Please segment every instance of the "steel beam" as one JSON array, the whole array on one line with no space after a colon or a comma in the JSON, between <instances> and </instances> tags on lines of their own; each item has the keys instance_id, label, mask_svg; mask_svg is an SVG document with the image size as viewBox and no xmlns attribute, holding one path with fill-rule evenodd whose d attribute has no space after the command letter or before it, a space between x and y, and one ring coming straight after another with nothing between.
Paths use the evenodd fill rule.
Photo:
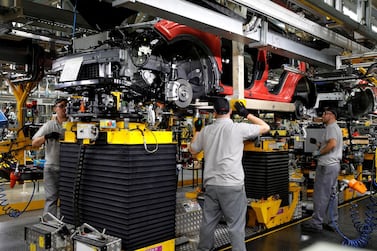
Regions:
<instances>
[{"instance_id":1,"label":"steel beam","mask_svg":"<svg viewBox=\"0 0 377 251\"><path fill-rule=\"evenodd\" d=\"M318 65L335 67L335 55L330 55L326 52L322 52L285 38L281 35L268 31L268 27L263 26L253 33L244 33L242 29L243 24L239 21L234 19L184 0L166 0L162 1L146 0L114 0L112 6L129 8L180 23L236 41L250 44L255 47L262 46L268 46L278 54L285 55L289 57L303 60ZM268 0L250 1L235 0L234 2L244 6L250 10L273 19L278 20L310 34L317 38L339 47L339 49L345 49L357 53L363 53L371 50L343 36L302 17L287 9Z\"/></svg>"},{"instance_id":2,"label":"steel beam","mask_svg":"<svg viewBox=\"0 0 377 251\"><path fill-rule=\"evenodd\" d=\"M228 39L244 43L249 43L255 41L259 41L259 33L256 32L245 35L243 31L243 25L242 21L238 20L189 2L182 0L165 0L161 1L151 0L116 0L111 4L115 7L122 7L149 14L153 16L163 18L172 21L190 26L206 32L212 33Z\"/></svg>"},{"instance_id":3,"label":"steel beam","mask_svg":"<svg viewBox=\"0 0 377 251\"><path fill-rule=\"evenodd\" d=\"M326 51L320 51L309 47L299 43L286 38L279 34L271 31L267 33L267 40L266 42L271 51L277 54L290 58L294 58L311 64L320 66L326 68L334 68L336 60L336 55L331 55Z\"/></svg>"},{"instance_id":4,"label":"steel beam","mask_svg":"<svg viewBox=\"0 0 377 251\"><path fill-rule=\"evenodd\" d=\"M73 11L66 10L57 8L50 6L45 5L36 3L29 0L21 0L22 14L23 16L30 17L38 18L44 21L48 20L52 23L63 24L71 27L74 26L73 21L74 15ZM84 29L93 30L93 29L83 18L80 14L77 14L76 21L76 26Z\"/></svg>"},{"instance_id":5,"label":"steel beam","mask_svg":"<svg viewBox=\"0 0 377 251\"><path fill-rule=\"evenodd\" d=\"M377 41L377 33L374 32L369 28L365 25L360 24L360 23L353 20L349 17L345 15L331 6L321 1L315 0L299 0L297 1L313 10L318 11L316 12L322 13L323 16L328 16L332 19L339 24L344 26L344 27L357 32L371 40Z\"/></svg>"},{"instance_id":6,"label":"steel beam","mask_svg":"<svg viewBox=\"0 0 377 251\"><path fill-rule=\"evenodd\" d=\"M254 110L271 111L291 112L295 112L295 104L291 103L286 103L273 101L263 100L249 99L245 99L246 103L246 108Z\"/></svg>"},{"instance_id":7,"label":"steel beam","mask_svg":"<svg viewBox=\"0 0 377 251\"><path fill-rule=\"evenodd\" d=\"M354 41L347 38L322 26L303 17L269 0L260 0L256 1L244 0L233 0L237 3L264 16L277 20L296 28L300 30L308 33L319 39L352 52L353 53L362 53L370 51L370 49L363 46Z\"/></svg>"}]
</instances>

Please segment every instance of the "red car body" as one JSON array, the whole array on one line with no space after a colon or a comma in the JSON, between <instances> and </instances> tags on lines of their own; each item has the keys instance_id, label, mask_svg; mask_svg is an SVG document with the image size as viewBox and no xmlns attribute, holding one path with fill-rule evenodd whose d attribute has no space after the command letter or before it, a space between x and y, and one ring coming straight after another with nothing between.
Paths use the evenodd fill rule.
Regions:
<instances>
[{"instance_id":1,"label":"red car body","mask_svg":"<svg viewBox=\"0 0 377 251\"><path fill-rule=\"evenodd\" d=\"M63 72L65 63L74 58L81 58L80 70L75 80L64 80L59 83L58 89L81 94L97 86L104 92L97 95L99 107L107 106L103 97L113 95L109 92L111 83L126 94L125 96L129 101L146 102L153 100L176 104L180 108L186 107L196 100L210 100L211 97L233 95L232 42L215 35L177 23L165 20L138 23L136 29L133 25L111 32L112 38L100 43L104 46L80 53L66 56L55 61L52 71ZM253 49L245 46L244 55L245 62L244 67L244 99L256 99L296 104L296 111L302 112L304 106L310 108L316 103L316 92L314 86L305 75L306 64L273 53L264 48ZM290 65L283 69L282 65ZM109 112L107 108L102 112Z\"/></svg>"},{"instance_id":2,"label":"red car body","mask_svg":"<svg viewBox=\"0 0 377 251\"><path fill-rule=\"evenodd\" d=\"M254 62L255 69L252 70L254 76L252 81L249 83L245 77L245 84L244 97L250 99L256 99L274 101L288 103L299 100L307 107L311 107L315 104L316 96L315 86L305 77L306 67L306 63L300 62L296 65L297 72L283 70L279 78L279 83L272 89L268 87L270 69L268 61L269 52L265 47L257 50L256 62ZM176 40L188 35L199 39L209 50L213 59L216 63L216 68L220 74L231 74L230 72L224 73L223 64L223 59L228 56L222 55L223 49L222 39L218 36L188 27L188 26L165 20L161 20L154 25L154 28L164 36L168 41L172 43ZM231 79L227 82L221 81L217 84L222 88L220 95L232 95L233 91ZM227 67L228 71L232 71L231 67Z\"/></svg>"}]
</instances>

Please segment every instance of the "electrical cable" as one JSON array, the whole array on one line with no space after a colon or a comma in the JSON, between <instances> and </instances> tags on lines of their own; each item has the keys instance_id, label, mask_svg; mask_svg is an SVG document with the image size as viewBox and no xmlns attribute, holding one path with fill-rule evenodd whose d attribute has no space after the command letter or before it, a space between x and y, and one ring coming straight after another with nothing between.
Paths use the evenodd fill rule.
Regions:
<instances>
[{"instance_id":1,"label":"electrical cable","mask_svg":"<svg viewBox=\"0 0 377 251\"><path fill-rule=\"evenodd\" d=\"M14 150L12 149L14 144L17 143L16 141L12 140L11 139L8 151L8 153L14 152L18 151L22 149L25 149L29 146L27 145L23 146L20 148ZM27 127L31 126L29 125L25 125L23 126L16 131L16 135L18 138L18 134Z\"/></svg>"},{"instance_id":2,"label":"electrical cable","mask_svg":"<svg viewBox=\"0 0 377 251\"><path fill-rule=\"evenodd\" d=\"M10 217L16 218L22 215L26 210L29 206L34 196L35 190L36 188L35 181L31 181L33 182L33 190L29 200L24 209L21 211L18 209L12 208L9 203L9 202L6 198L5 190L4 186L4 182L1 182L0 185L0 207L4 213Z\"/></svg>"},{"instance_id":3,"label":"electrical cable","mask_svg":"<svg viewBox=\"0 0 377 251\"><path fill-rule=\"evenodd\" d=\"M76 26L77 12L77 0L75 1L74 10L73 22L72 29L72 39L74 39L75 35Z\"/></svg>"},{"instance_id":4,"label":"electrical cable","mask_svg":"<svg viewBox=\"0 0 377 251\"><path fill-rule=\"evenodd\" d=\"M81 223L81 211L79 205L80 199L81 183L83 174L84 164L84 159L86 151L86 146L82 144L80 144L79 149L78 160L78 164L76 170L76 176L74 181L73 194L73 199L74 217L75 227L77 227L82 224Z\"/></svg>"},{"instance_id":5,"label":"electrical cable","mask_svg":"<svg viewBox=\"0 0 377 251\"><path fill-rule=\"evenodd\" d=\"M150 150L148 148L145 135L144 134L143 130L142 130L138 127L134 128L136 129L132 129L129 131L138 130L140 132L143 138L143 143L145 151L151 154L156 152L157 151L159 147L156 135L152 132L154 131L149 130L154 138L155 140L155 145L156 145L154 149Z\"/></svg>"}]
</instances>

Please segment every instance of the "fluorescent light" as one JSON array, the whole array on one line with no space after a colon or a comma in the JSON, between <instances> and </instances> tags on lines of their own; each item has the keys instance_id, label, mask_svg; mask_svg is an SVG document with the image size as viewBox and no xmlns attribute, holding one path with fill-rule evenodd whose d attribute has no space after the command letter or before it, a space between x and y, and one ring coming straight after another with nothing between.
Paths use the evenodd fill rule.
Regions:
<instances>
[{"instance_id":1,"label":"fluorescent light","mask_svg":"<svg viewBox=\"0 0 377 251\"><path fill-rule=\"evenodd\" d=\"M344 6L343 9L343 14L348 16L352 19L356 21L357 21L357 14L348 8Z\"/></svg>"},{"instance_id":2,"label":"fluorescent light","mask_svg":"<svg viewBox=\"0 0 377 251\"><path fill-rule=\"evenodd\" d=\"M372 24L371 29L372 31L377 33L377 26L373 25Z\"/></svg>"}]
</instances>

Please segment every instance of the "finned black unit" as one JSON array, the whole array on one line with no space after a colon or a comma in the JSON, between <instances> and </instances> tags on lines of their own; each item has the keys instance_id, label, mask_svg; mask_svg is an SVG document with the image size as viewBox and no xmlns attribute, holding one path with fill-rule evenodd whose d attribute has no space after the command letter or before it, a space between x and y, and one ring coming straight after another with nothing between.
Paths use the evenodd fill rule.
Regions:
<instances>
[{"instance_id":1,"label":"finned black unit","mask_svg":"<svg viewBox=\"0 0 377 251\"><path fill-rule=\"evenodd\" d=\"M84 156L79 156L80 146L76 144L69 144L61 143L61 175L60 182L61 214L67 222L73 224L77 222L77 218L82 223L86 223L98 229L105 229L108 234L122 239L122 250L133 250L170 240L175 238L176 177L175 157L177 148L174 144L160 145L158 151L152 154L146 152L143 145L87 145ZM79 159L82 159L81 181L79 187L74 185L77 180L77 168ZM79 211L79 216L75 213L75 209ZM78 192L72 191L76 188Z\"/></svg>"},{"instance_id":2,"label":"finned black unit","mask_svg":"<svg viewBox=\"0 0 377 251\"><path fill-rule=\"evenodd\" d=\"M282 201L281 206L285 206L289 205L289 176L288 165L289 157L287 151L280 151L276 152L244 152L243 163L245 174L245 186L247 197L254 199L266 199L270 196L278 195Z\"/></svg>"}]
</instances>

